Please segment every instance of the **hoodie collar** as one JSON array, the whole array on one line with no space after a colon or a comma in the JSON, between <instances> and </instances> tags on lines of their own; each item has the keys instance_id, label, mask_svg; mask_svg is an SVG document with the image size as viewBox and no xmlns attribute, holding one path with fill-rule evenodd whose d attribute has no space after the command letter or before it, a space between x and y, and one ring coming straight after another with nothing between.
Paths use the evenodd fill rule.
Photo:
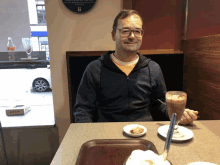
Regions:
<instances>
[{"instance_id":1,"label":"hoodie collar","mask_svg":"<svg viewBox=\"0 0 220 165\"><path fill-rule=\"evenodd\" d=\"M103 61L104 64L113 69L117 69L118 71L118 68L113 62L110 57L110 54L114 53L116 51L109 51L107 52L100 57L99 60ZM139 55L139 59L137 64L134 69L134 70L139 69L147 65L148 65L148 64L150 60L151 59L149 59L146 57L142 55L138 52L136 53Z\"/></svg>"}]
</instances>

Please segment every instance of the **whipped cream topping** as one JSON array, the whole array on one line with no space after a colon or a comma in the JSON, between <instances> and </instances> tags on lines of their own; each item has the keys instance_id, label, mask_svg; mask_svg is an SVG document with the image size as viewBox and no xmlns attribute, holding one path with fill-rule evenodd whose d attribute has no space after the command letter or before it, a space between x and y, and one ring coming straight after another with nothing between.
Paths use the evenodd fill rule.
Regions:
<instances>
[{"instance_id":1,"label":"whipped cream topping","mask_svg":"<svg viewBox=\"0 0 220 165\"><path fill-rule=\"evenodd\" d=\"M166 160L165 162L164 160L162 156L163 155L158 155L153 152L154 151L149 150L145 151L141 150L136 150L132 151L132 152L130 156L127 160L126 165L170 165L170 163Z\"/></svg>"},{"instance_id":2,"label":"whipped cream topping","mask_svg":"<svg viewBox=\"0 0 220 165\"><path fill-rule=\"evenodd\" d=\"M186 100L186 96L182 95L173 95L167 94L166 97L167 100L172 101L185 101Z\"/></svg>"}]
</instances>

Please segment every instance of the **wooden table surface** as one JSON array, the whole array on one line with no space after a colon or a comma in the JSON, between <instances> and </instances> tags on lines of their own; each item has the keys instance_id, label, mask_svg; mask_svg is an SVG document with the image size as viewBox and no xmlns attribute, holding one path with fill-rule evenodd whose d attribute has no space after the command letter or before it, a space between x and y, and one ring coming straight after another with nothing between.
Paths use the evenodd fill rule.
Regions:
<instances>
[{"instance_id":1,"label":"wooden table surface","mask_svg":"<svg viewBox=\"0 0 220 165\"><path fill-rule=\"evenodd\" d=\"M131 139L131 137L127 137L123 132L123 127L129 124L141 124L147 128L147 134L142 137L137 138L140 139L145 139L153 142L160 155L163 153L165 143L165 139L161 138L158 134L158 128L163 125L168 125L171 123L167 121L162 121L160 122L124 122L102 123L72 123L69 128L53 159L50 165L74 165L76 162L82 144L88 141L95 139ZM200 120L198 121L194 121L193 125L189 126L185 126L189 129L194 133L194 137L190 140L185 142L172 142L169 151L168 158L172 163L174 165L186 165L190 163L199 161L220 164L220 128L218 127L220 124L220 120Z\"/></svg>"}]
</instances>

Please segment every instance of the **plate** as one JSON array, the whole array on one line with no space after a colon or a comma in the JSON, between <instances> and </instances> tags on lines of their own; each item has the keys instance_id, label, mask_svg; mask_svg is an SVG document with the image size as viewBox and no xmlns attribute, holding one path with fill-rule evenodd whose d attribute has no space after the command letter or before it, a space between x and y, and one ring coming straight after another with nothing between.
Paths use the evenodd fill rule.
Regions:
<instances>
[{"instance_id":1,"label":"plate","mask_svg":"<svg viewBox=\"0 0 220 165\"><path fill-rule=\"evenodd\" d=\"M206 162L194 162L192 163L187 164L189 165L217 165L217 164Z\"/></svg>"},{"instance_id":2,"label":"plate","mask_svg":"<svg viewBox=\"0 0 220 165\"><path fill-rule=\"evenodd\" d=\"M148 129L143 126L138 124L131 124L126 126L123 128L123 129L126 134L132 137L139 137L144 135L145 133L146 135L147 130ZM137 127L140 127L144 129L145 130L141 133L137 134L130 133L131 130Z\"/></svg>"},{"instance_id":3,"label":"plate","mask_svg":"<svg viewBox=\"0 0 220 165\"><path fill-rule=\"evenodd\" d=\"M182 126L177 126L179 127L178 130L183 133L184 133L184 136L182 137L177 137L179 138L172 137L172 141L185 141L191 139L194 135L192 131ZM158 128L158 133L165 138L167 138L167 134L166 134L169 128L169 125L165 125Z\"/></svg>"}]
</instances>

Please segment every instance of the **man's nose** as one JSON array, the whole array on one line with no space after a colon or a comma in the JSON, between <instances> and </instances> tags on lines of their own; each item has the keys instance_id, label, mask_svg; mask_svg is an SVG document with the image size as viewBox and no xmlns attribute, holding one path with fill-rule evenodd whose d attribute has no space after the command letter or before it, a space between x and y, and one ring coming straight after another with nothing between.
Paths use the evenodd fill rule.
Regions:
<instances>
[{"instance_id":1,"label":"man's nose","mask_svg":"<svg viewBox=\"0 0 220 165\"><path fill-rule=\"evenodd\" d=\"M129 37L130 38L135 38L134 31L131 31Z\"/></svg>"}]
</instances>

